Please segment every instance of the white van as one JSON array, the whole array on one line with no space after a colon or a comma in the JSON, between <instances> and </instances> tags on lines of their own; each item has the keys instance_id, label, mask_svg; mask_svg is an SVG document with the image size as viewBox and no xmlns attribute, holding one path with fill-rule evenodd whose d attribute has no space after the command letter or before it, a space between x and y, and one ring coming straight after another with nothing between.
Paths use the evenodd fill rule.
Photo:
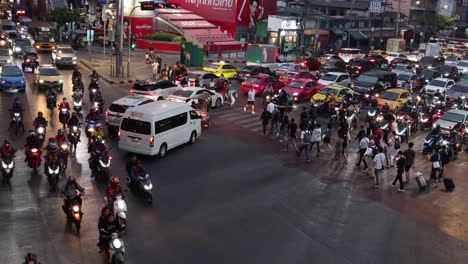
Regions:
<instances>
[{"instance_id":1,"label":"white van","mask_svg":"<svg viewBox=\"0 0 468 264\"><path fill-rule=\"evenodd\" d=\"M352 59L362 59L365 57L365 53L360 49L356 48L343 48L339 50L338 56L342 58L346 63L350 61Z\"/></svg>"},{"instance_id":2,"label":"white van","mask_svg":"<svg viewBox=\"0 0 468 264\"><path fill-rule=\"evenodd\" d=\"M135 153L153 156L158 154L162 157L166 156L167 151L180 145L187 143L194 143L197 137L201 135L201 118L191 106L175 102L167 101L158 101L127 109L123 116L120 126L119 134L119 143L118 145L120 149Z\"/></svg>"}]
</instances>

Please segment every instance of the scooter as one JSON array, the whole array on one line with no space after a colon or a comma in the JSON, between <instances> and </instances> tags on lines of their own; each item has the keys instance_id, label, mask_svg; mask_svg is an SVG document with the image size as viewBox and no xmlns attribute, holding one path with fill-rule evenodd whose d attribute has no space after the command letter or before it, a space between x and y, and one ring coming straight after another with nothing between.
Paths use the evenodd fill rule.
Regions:
<instances>
[{"instance_id":1,"label":"scooter","mask_svg":"<svg viewBox=\"0 0 468 264\"><path fill-rule=\"evenodd\" d=\"M117 222L121 231L125 232L126 228L127 207L126 202L123 198L121 194L120 194L115 197L115 199L113 203L113 208L114 218ZM108 204L107 197L105 197L106 201L106 204Z\"/></svg>"},{"instance_id":2,"label":"scooter","mask_svg":"<svg viewBox=\"0 0 468 264\"><path fill-rule=\"evenodd\" d=\"M55 95L48 95L46 96L47 108L50 109L52 112L53 110L56 106L57 96Z\"/></svg>"},{"instance_id":3,"label":"scooter","mask_svg":"<svg viewBox=\"0 0 468 264\"><path fill-rule=\"evenodd\" d=\"M89 92L89 94L90 102L93 103L95 102L97 96L98 90L97 88L92 88Z\"/></svg>"},{"instance_id":4,"label":"scooter","mask_svg":"<svg viewBox=\"0 0 468 264\"><path fill-rule=\"evenodd\" d=\"M11 117L11 121L9 129L10 132L14 132L17 137L20 128L21 128L23 133L25 132L24 126L22 121L22 117L21 113L15 111Z\"/></svg>"},{"instance_id":5,"label":"scooter","mask_svg":"<svg viewBox=\"0 0 468 264\"><path fill-rule=\"evenodd\" d=\"M141 193L148 204L151 205L153 201L152 191L153 187L149 174L145 174L147 175L137 177L137 181L133 184L139 193Z\"/></svg>"},{"instance_id":6,"label":"scooter","mask_svg":"<svg viewBox=\"0 0 468 264\"><path fill-rule=\"evenodd\" d=\"M45 139L46 129L47 128L43 125L41 124L35 127L35 131L39 141L40 145L41 146L42 146Z\"/></svg>"},{"instance_id":7,"label":"scooter","mask_svg":"<svg viewBox=\"0 0 468 264\"><path fill-rule=\"evenodd\" d=\"M58 143L60 152L62 167L62 171L65 172L67 168L68 164L68 158L70 149L69 144L68 142L60 142Z\"/></svg>"},{"instance_id":8,"label":"scooter","mask_svg":"<svg viewBox=\"0 0 468 264\"><path fill-rule=\"evenodd\" d=\"M2 168L3 184L10 185L11 185L10 181L13 175L15 165L14 160L14 155L9 155L5 157L1 161Z\"/></svg>"},{"instance_id":9,"label":"scooter","mask_svg":"<svg viewBox=\"0 0 468 264\"><path fill-rule=\"evenodd\" d=\"M57 189L57 184L58 186L59 179L61 172L61 167L60 160L56 159L57 160L51 161L46 165L46 175L48 178L48 182L51 189L53 190Z\"/></svg>"},{"instance_id":10,"label":"scooter","mask_svg":"<svg viewBox=\"0 0 468 264\"><path fill-rule=\"evenodd\" d=\"M64 212L67 216L67 219L72 220L75 224L77 234L78 233L80 233L80 230L83 213L80 201L81 201L81 197L82 193L79 193L77 190L77 194L73 197L69 197L66 193L62 193L64 199L69 200L69 206L67 209L63 204L62 208Z\"/></svg>"},{"instance_id":11,"label":"scooter","mask_svg":"<svg viewBox=\"0 0 468 264\"><path fill-rule=\"evenodd\" d=\"M425 138L423 145L423 155L427 155L431 154L434 150L435 146L439 145L440 147L443 143L443 138L442 136L436 137L434 136L430 133L428 133Z\"/></svg>"},{"instance_id":12,"label":"scooter","mask_svg":"<svg viewBox=\"0 0 468 264\"><path fill-rule=\"evenodd\" d=\"M97 159L98 161L93 169L95 171L91 172L96 176L96 179L101 178L101 180L106 181L108 180L109 176L109 169L112 157L109 156L107 152L106 153L102 153L97 150L96 154L94 155L97 155Z\"/></svg>"},{"instance_id":13,"label":"scooter","mask_svg":"<svg viewBox=\"0 0 468 264\"><path fill-rule=\"evenodd\" d=\"M85 133L89 141L91 139L91 135L94 131L96 127L96 125L99 123L96 121L90 121L92 120L88 121L85 129Z\"/></svg>"},{"instance_id":14,"label":"scooter","mask_svg":"<svg viewBox=\"0 0 468 264\"><path fill-rule=\"evenodd\" d=\"M59 116L60 123L62 123L64 129L65 129L69 119L70 119L70 113L68 109L64 107L63 107L60 109Z\"/></svg>"},{"instance_id":15,"label":"scooter","mask_svg":"<svg viewBox=\"0 0 468 264\"><path fill-rule=\"evenodd\" d=\"M72 96L73 98L73 107L75 112L81 112L82 110L83 99L82 101L83 93L80 91L82 90L78 90L74 91Z\"/></svg>"},{"instance_id":16,"label":"scooter","mask_svg":"<svg viewBox=\"0 0 468 264\"><path fill-rule=\"evenodd\" d=\"M39 148L33 147L28 149L28 157L27 162L28 160L28 166L34 170L34 175L37 175L38 171L39 166L40 168L41 162L41 156L42 152Z\"/></svg>"},{"instance_id":17,"label":"scooter","mask_svg":"<svg viewBox=\"0 0 468 264\"><path fill-rule=\"evenodd\" d=\"M124 264L125 248L124 243L119 237L118 233L111 233L111 238L109 242L108 251L106 255L106 257L109 262L109 263L116 264Z\"/></svg>"},{"instance_id":18,"label":"scooter","mask_svg":"<svg viewBox=\"0 0 468 264\"><path fill-rule=\"evenodd\" d=\"M78 126L74 126L70 128L70 132L68 136L70 143L71 147L70 145L71 150L69 151L72 151L76 153L77 144L78 144L80 138L81 132Z\"/></svg>"}]
</instances>

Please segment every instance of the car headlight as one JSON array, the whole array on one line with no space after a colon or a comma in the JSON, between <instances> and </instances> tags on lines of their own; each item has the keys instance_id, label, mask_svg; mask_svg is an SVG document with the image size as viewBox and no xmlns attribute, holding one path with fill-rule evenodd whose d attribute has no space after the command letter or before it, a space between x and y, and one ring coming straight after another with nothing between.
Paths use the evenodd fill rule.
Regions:
<instances>
[{"instance_id":1,"label":"car headlight","mask_svg":"<svg viewBox=\"0 0 468 264\"><path fill-rule=\"evenodd\" d=\"M74 207L72 208L74 212L77 212L75 213L79 212L79 206L75 205L76 206L72 206Z\"/></svg>"},{"instance_id":2,"label":"car headlight","mask_svg":"<svg viewBox=\"0 0 468 264\"><path fill-rule=\"evenodd\" d=\"M23 80L19 81L23 84L26 82Z\"/></svg>"},{"instance_id":3,"label":"car headlight","mask_svg":"<svg viewBox=\"0 0 468 264\"><path fill-rule=\"evenodd\" d=\"M57 60L61 60L62 58L59 56L56 57Z\"/></svg>"},{"instance_id":4,"label":"car headlight","mask_svg":"<svg viewBox=\"0 0 468 264\"><path fill-rule=\"evenodd\" d=\"M112 241L112 244L114 248L119 249L122 247L122 243L120 239L116 239Z\"/></svg>"},{"instance_id":5,"label":"car headlight","mask_svg":"<svg viewBox=\"0 0 468 264\"><path fill-rule=\"evenodd\" d=\"M4 84L5 84L5 80L1 80L1 83Z\"/></svg>"},{"instance_id":6,"label":"car headlight","mask_svg":"<svg viewBox=\"0 0 468 264\"><path fill-rule=\"evenodd\" d=\"M40 84L44 83L44 80L39 80L39 83L42 83Z\"/></svg>"},{"instance_id":7,"label":"car headlight","mask_svg":"<svg viewBox=\"0 0 468 264\"><path fill-rule=\"evenodd\" d=\"M63 79L62 81L60 78L59 83L63 83Z\"/></svg>"},{"instance_id":8,"label":"car headlight","mask_svg":"<svg viewBox=\"0 0 468 264\"><path fill-rule=\"evenodd\" d=\"M117 203L118 208L122 210L122 208L123 210L125 206L125 202L121 200L120 199Z\"/></svg>"},{"instance_id":9,"label":"car headlight","mask_svg":"<svg viewBox=\"0 0 468 264\"><path fill-rule=\"evenodd\" d=\"M21 48L19 47L15 47L15 51L18 52L22 51L21 50Z\"/></svg>"},{"instance_id":10,"label":"car headlight","mask_svg":"<svg viewBox=\"0 0 468 264\"><path fill-rule=\"evenodd\" d=\"M147 190L151 190L152 188L152 184L148 184L150 185L144 185L144 189Z\"/></svg>"},{"instance_id":11,"label":"car headlight","mask_svg":"<svg viewBox=\"0 0 468 264\"><path fill-rule=\"evenodd\" d=\"M7 63L11 63L12 62L9 58L7 61Z\"/></svg>"},{"instance_id":12,"label":"car headlight","mask_svg":"<svg viewBox=\"0 0 468 264\"><path fill-rule=\"evenodd\" d=\"M428 66L428 69L432 69L432 66Z\"/></svg>"},{"instance_id":13,"label":"car headlight","mask_svg":"<svg viewBox=\"0 0 468 264\"><path fill-rule=\"evenodd\" d=\"M72 57L72 60L77 60L77 57Z\"/></svg>"}]
</instances>

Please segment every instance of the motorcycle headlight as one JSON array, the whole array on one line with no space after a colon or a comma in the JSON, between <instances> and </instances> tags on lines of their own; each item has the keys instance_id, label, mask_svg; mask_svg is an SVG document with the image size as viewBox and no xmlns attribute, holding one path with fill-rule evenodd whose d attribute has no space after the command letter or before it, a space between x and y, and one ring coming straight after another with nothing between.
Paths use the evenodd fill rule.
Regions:
<instances>
[{"instance_id":1,"label":"motorcycle headlight","mask_svg":"<svg viewBox=\"0 0 468 264\"><path fill-rule=\"evenodd\" d=\"M93 92L91 93L96 93L97 90L95 89L90 90Z\"/></svg>"},{"instance_id":2,"label":"motorcycle headlight","mask_svg":"<svg viewBox=\"0 0 468 264\"><path fill-rule=\"evenodd\" d=\"M5 169L9 168L7 167L9 166L2 161L2 167Z\"/></svg>"},{"instance_id":3,"label":"motorcycle headlight","mask_svg":"<svg viewBox=\"0 0 468 264\"><path fill-rule=\"evenodd\" d=\"M19 47L15 47L15 51L18 52L22 51L21 50L21 48Z\"/></svg>"},{"instance_id":4,"label":"motorcycle headlight","mask_svg":"<svg viewBox=\"0 0 468 264\"><path fill-rule=\"evenodd\" d=\"M8 166L9 169L12 169L14 167L14 163L12 161Z\"/></svg>"},{"instance_id":5,"label":"motorcycle headlight","mask_svg":"<svg viewBox=\"0 0 468 264\"><path fill-rule=\"evenodd\" d=\"M443 140L442 144L445 145L449 144L448 143L448 141L447 140Z\"/></svg>"},{"instance_id":6,"label":"motorcycle headlight","mask_svg":"<svg viewBox=\"0 0 468 264\"><path fill-rule=\"evenodd\" d=\"M118 208L122 210L122 208L123 210L125 206L125 202L121 200L120 199L117 203Z\"/></svg>"},{"instance_id":7,"label":"motorcycle headlight","mask_svg":"<svg viewBox=\"0 0 468 264\"><path fill-rule=\"evenodd\" d=\"M82 105L82 101L81 100L77 102L76 100L74 103L74 105L77 106L81 106Z\"/></svg>"},{"instance_id":8,"label":"motorcycle headlight","mask_svg":"<svg viewBox=\"0 0 468 264\"><path fill-rule=\"evenodd\" d=\"M112 243L113 247L117 249L120 249L122 247L122 243L120 239L114 239Z\"/></svg>"},{"instance_id":9,"label":"motorcycle headlight","mask_svg":"<svg viewBox=\"0 0 468 264\"><path fill-rule=\"evenodd\" d=\"M425 123L426 122L430 119L428 118L424 118L420 120Z\"/></svg>"},{"instance_id":10,"label":"motorcycle headlight","mask_svg":"<svg viewBox=\"0 0 468 264\"><path fill-rule=\"evenodd\" d=\"M72 206L74 207L72 208L75 213L79 212L79 206L75 205L76 206Z\"/></svg>"},{"instance_id":11,"label":"motorcycle headlight","mask_svg":"<svg viewBox=\"0 0 468 264\"><path fill-rule=\"evenodd\" d=\"M89 133L90 132L93 132L95 129L92 127L88 128Z\"/></svg>"},{"instance_id":12,"label":"motorcycle headlight","mask_svg":"<svg viewBox=\"0 0 468 264\"><path fill-rule=\"evenodd\" d=\"M40 84L44 83L44 80L39 80L39 83L42 83Z\"/></svg>"},{"instance_id":13,"label":"motorcycle headlight","mask_svg":"<svg viewBox=\"0 0 468 264\"><path fill-rule=\"evenodd\" d=\"M109 167L110 163L110 159L107 163L108 164L105 163L101 160L99 160L101 166L104 167Z\"/></svg>"},{"instance_id":14,"label":"motorcycle headlight","mask_svg":"<svg viewBox=\"0 0 468 264\"><path fill-rule=\"evenodd\" d=\"M436 128L436 124L434 122L433 127L434 128Z\"/></svg>"},{"instance_id":15,"label":"motorcycle headlight","mask_svg":"<svg viewBox=\"0 0 468 264\"><path fill-rule=\"evenodd\" d=\"M20 113L15 112L14 115L15 117L19 117L20 115Z\"/></svg>"},{"instance_id":16,"label":"motorcycle headlight","mask_svg":"<svg viewBox=\"0 0 468 264\"><path fill-rule=\"evenodd\" d=\"M77 131L78 127L77 126L73 126L72 129L73 131Z\"/></svg>"},{"instance_id":17,"label":"motorcycle headlight","mask_svg":"<svg viewBox=\"0 0 468 264\"><path fill-rule=\"evenodd\" d=\"M66 108L62 108L61 111L63 112L67 112L67 109Z\"/></svg>"},{"instance_id":18,"label":"motorcycle headlight","mask_svg":"<svg viewBox=\"0 0 468 264\"><path fill-rule=\"evenodd\" d=\"M49 174L53 174L54 173L54 169L53 171L49 166L49 169L48 170Z\"/></svg>"},{"instance_id":19,"label":"motorcycle headlight","mask_svg":"<svg viewBox=\"0 0 468 264\"><path fill-rule=\"evenodd\" d=\"M152 184L148 184L150 185L144 185L144 189L147 190L151 190L152 188Z\"/></svg>"},{"instance_id":20,"label":"motorcycle headlight","mask_svg":"<svg viewBox=\"0 0 468 264\"><path fill-rule=\"evenodd\" d=\"M42 134L43 132L44 134L44 128L43 127L39 127L38 129L38 133Z\"/></svg>"},{"instance_id":21,"label":"motorcycle headlight","mask_svg":"<svg viewBox=\"0 0 468 264\"><path fill-rule=\"evenodd\" d=\"M62 150L67 150L68 149L68 145L66 144L62 144L61 147Z\"/></svg>"}]
</instances>

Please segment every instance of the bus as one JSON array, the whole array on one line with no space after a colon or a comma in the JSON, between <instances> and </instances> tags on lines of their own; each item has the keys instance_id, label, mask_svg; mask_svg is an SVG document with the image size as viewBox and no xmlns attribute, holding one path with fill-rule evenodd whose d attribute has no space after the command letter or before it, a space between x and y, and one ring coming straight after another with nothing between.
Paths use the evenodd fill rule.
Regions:
<instances>
[{"instance_id":1,"label":"bus","mask_svg":"<svg viewBox=\"0 0 468 264\"><path fill-rule=\"evenodd\" d=\"M33 21L28 26L28 31L30 35L34 38L35 42L35 47L37 51L54 51L56 43L55 40L56 32L55 28L52 24L45 22Z\"/></svg>"},{"instance_id":2,"label":"bus","mask_svg":"<svg viewBox=\"0 0 468 264\"><path fill-rule=\"evenodd\" d=\"M268 67L272 71L276 70L277 67L278 49L275 45L255 44L249 44L247 48L247 65L259 65L264 67Z\"/></svg>"}]
</instances>

